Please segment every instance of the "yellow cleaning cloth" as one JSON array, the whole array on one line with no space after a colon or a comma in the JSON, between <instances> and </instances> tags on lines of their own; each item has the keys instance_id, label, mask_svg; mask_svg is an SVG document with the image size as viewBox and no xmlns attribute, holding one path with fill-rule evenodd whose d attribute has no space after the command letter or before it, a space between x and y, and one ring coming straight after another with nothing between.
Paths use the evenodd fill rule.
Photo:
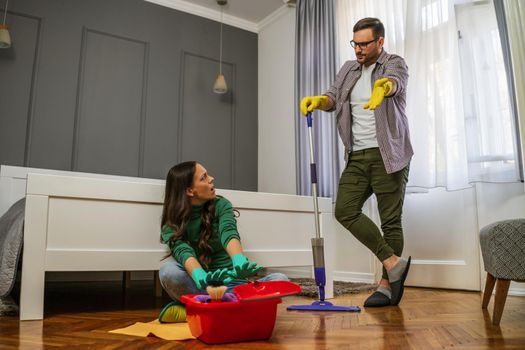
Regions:
<instances>
[{"instance_id":1,"label":"yellow cleaning cloth","mask_svg":"<svg viewBox=\"0 0 525 350\"><path fill-rule=\"evenodd\" d=\"M195 339L191 333L187 322L175 323L159 323L158 319L148 323L138 322L133 325L127 327L109 331L110 333L114 333L145 337L151 335L167 340L184 340Z\"/></svg>"}]
</instances>

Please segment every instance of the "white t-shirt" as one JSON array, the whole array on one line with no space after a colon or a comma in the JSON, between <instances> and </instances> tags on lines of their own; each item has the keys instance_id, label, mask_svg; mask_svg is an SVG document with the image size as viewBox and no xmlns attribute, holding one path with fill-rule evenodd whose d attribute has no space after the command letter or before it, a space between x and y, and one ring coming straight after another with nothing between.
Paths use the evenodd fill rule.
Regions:
<instances>
[{"instance_id":1,"label":"white t-shirt","mask_svg":"<svg viewBox=\"0 0 525 350\"><path fill-rule=\"evenodd\" d=\"M352 135L353 151L376 147L378 147L376 133L374 111L363 108L363 105L367 103L371 97L372 91L371 79L373 70L376 64L375 63L367 67L363 65L361 77L359 79L356 83L351 93L350 98L351 109L353 118L352 127Z\"/></svg>"}]
</instances>

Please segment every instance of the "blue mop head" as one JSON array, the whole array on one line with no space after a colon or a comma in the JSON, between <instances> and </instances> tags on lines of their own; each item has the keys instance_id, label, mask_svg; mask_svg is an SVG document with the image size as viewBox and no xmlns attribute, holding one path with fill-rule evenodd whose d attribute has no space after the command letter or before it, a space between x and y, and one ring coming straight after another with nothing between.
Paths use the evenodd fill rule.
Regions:
<instances>
[{"instance_id":1,"label":"blue mop head","mask_svg":"<svg viewBox=\"0 0 525 350\"><path fill-rule=\"evenodd\" d=\"M316 285L318 286L319 290L319 294L320 300L314 302L310 305L294 305L287 307L287 310L312 311L338 311L357 312L361 311L359 307L355 306L336 306L329 302L325 301L325 292L326 276L324 267L314 267Z\"/></svg>"},{"instance_id":2,"label":"blue mop head","mask_svg":"<svg viewBox=\"0 0 525 350\"><path fill-rule=\"evenodd\" d=\"M321 302L322 301L316 301L309 305L294 305L287 307L287 310L311 311L340 311L355 312L359 312L362 310L357 306L336 306L329 302L325 301Z\"/></svg>"}]
</instances>

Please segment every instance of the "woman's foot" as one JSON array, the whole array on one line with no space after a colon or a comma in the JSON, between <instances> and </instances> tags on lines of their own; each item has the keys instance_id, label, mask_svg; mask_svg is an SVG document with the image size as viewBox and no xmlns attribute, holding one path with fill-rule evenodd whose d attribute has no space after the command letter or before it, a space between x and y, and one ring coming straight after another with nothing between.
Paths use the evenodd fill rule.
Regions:
<instances>
[{"instance_id":1,"label":"woman's foot","mask_svg":"<svg viewBox=\"0 0 525 350\"><path fill-rule=\"evenodd\" d=\"M172 301L166 305L160 313L158 318L160 323L169 323L186 322L186 311L185 306L176 301Z\"/></svg>"}]
</instances>

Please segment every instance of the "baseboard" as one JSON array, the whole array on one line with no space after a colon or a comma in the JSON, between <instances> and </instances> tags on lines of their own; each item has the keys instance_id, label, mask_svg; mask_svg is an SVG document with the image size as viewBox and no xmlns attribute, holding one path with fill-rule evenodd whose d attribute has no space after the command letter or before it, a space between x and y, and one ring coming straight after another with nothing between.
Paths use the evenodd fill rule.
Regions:
<instances>
[{"instance_id":1,"label":"baseboard","mask_svg":"<svg viewBox=\"0 0 525 350\"><path fill-rule=\"evenodd\" d=\"M375 278L373 273L348 272L342 271L333 271L333 279L336 281L351 282L364 283L368 283L372 284L376 283ZM280 272L286 275L291 278L313 278L312 268L308 266L303 267L277 268L267 268L267 272Z\"/></svg>"},{"instance_id":2,"label":"baseboard","mask_svg":"<svg viewBox=\"0 0 525 350\"><path fill-rule=\"evenodd\" d=\"M509 287L508 295L513 296L525 296L525 288L515 287L511 287L510 289Z\"/></svg>"},{"instance_id":3,"label":"baseboard","mask_svg":"<svg viewBox=\"0 0 525 350\"><path fill-rule=\"evenodd\" d=\"M312 278L312 267L308 266L303 266L305 267L279 267L281 268L274 267L270 268L266 268L267 273L279 272L285 274L287 277L292 278Z\"/></svg>"},{"instance_id":4,"label":"baseboard","mask_svg":"<svg viewBox=\"0 0 525 350\"><path fill-rule=\"evenodd\" d=\"M334 280L339 281L349 282L368 283L372 284L376 283L374 274L372 273L349 272L341 271L334 271L333 278Z\"/></svg>"}]
</instances>

